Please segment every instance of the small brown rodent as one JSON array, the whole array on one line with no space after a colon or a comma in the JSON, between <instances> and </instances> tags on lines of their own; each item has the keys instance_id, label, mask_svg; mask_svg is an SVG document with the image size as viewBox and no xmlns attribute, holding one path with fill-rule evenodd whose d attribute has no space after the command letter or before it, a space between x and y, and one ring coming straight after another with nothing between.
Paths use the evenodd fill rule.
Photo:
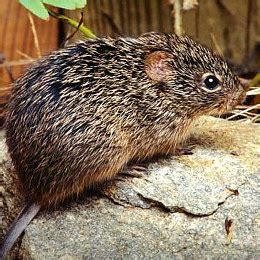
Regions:
<instances>
[{"instance_id":1,"label":"small brown rodent","mask_svg":"<svg viewBox=\"0 0 260 260\"><path fill-rule=\"evenodd\" d=\"M72 194L78 194L82 191L112 178L130 162L142 161L157 154L172 154L184 140L190 124L197 117L206 114L221 114L231 109L244 98L245 90L222 57L187 37L179 37L173 34L155 33L148 33L136 38L124 38L87 40L54 52L38 61L15 83L8 107L9 111L6 127L6 139L10 155L16 172L19 177L21 189L27 204L9 232L1 248L2 258L26 226L37 213L39 209L58 204Z\"/></svg>"}]
</instances>

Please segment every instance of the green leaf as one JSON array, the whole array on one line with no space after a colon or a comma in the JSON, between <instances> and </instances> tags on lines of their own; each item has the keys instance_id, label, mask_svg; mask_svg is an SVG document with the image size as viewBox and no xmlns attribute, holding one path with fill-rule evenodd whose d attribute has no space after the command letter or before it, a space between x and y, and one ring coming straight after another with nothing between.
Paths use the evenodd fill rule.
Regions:
<instances>
[{"instance_id":1,"label":"green leaf","mask_svg":"<svg viewBox=\"0 0 260 260\"><path fill-rule=\"evenodd\" d=\"M26 8L34 14L39 17L45 20L47 20L49 17L49 15L42 2L42 0L19 0L20 3Z\"/></svg>"},{"instance_id":2,"label":"green leaf","mask_svg":"<svg viewBox=\"0 0 260 260\"><path fill-rule=\"evenodd\" d=\"M82 8L87 4L87 0L41 0L45 3L54 6L66 9L73 10L78 8Z\"/></svg>"}]
</instances>

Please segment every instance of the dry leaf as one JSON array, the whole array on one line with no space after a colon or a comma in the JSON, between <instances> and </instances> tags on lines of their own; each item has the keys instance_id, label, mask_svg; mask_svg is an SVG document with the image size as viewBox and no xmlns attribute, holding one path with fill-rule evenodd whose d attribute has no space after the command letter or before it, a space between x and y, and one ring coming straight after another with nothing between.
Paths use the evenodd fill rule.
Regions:
<instances>
[{"instance_id":1,"label":"dry leaf","mask_svg":"<svg viewBox=\"0 0 260 260\"><path fill-rule=\"evenodd\" d=\"M228 216L225 220L225 229L227 234L227 238L226 243L227 245L230 244L232 239L234 226L234 221L233 219L229 219Z\"/></svg>"}]
</instances>

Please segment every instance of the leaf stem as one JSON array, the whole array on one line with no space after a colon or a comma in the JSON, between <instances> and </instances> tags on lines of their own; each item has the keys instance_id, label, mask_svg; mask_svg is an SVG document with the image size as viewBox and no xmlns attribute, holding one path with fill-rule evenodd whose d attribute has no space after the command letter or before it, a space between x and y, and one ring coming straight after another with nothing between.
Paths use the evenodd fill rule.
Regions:
<instances>
[{"instance_id":1,"label":"leaf stem","mask_svg":"<svg viewBox=\"0 0 260 260\"><path fill-rule=\"evenodd\" d=\"M66 21L69 24L73 27L77 29L78 28L87 38L90 38L95 39L96 37L96 36L90 29L83 25L81 25L79 27L79 24L80 23L64 15L62 15L52 11L45 6L48 12L52 17L62 20Z\"/></svg>"}]
</instances>

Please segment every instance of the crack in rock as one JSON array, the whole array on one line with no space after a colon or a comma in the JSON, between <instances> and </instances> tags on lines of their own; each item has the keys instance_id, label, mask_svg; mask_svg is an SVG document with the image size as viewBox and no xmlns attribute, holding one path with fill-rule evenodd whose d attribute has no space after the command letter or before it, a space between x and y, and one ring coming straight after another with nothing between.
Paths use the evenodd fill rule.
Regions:
<instances>
[{"instance_id":1,"label":"crack in rock","mask_svg":"<svg viewBox=\"0 0 260 260\"><path fill-rule=\"evenodd\" d=\"M126 207L133 206L147 209L155 205L161 207L165 210L171 212L181 212L195 216L207 216L211 215L218 210L220 204L224 203L233 194L228 193L226 187L236 190L245 183L246 178L252 171L242 164L240 158L235 157L224 151L220 151L209 149L203 149L197 148L192 155L186 155L182 156L176 160L170 160L162 166L157 163L152 164L148 169L148 173L142 178L128 178L127 181L117 181L106 189L104 193L118 203Z\"/></svg>"}]
</instances>

